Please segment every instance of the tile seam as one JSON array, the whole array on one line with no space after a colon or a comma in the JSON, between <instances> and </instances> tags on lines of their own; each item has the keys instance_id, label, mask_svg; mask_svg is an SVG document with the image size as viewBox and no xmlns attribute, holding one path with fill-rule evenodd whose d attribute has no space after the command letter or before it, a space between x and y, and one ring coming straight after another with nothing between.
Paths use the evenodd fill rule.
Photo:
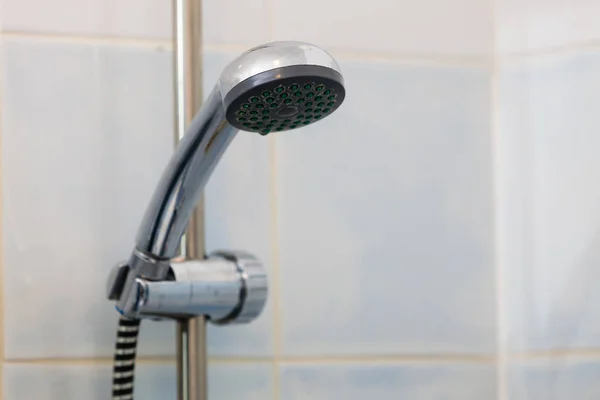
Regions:
<instances>
[{"instance_id":1,"label":"tile seam","mask_svg":"<svg viewBox=\"0 0 600 400\"><path fill-rule=\"evenodd\" d=\"M348 365L368 363L373 364L450 364L454 363L491 364L497 363L498 359L495 355L471 355L467 354L443 355L416 355L366 356L320 356L298 357L209 357L209 363L218 364L241 364L258 363L295 364L344 364ZM600 361L600 349L591 349L576 351L571 350L563 351L549 351L514 353L507 353L507 360L511 361L522 360L596 360ZM112 365L113 360L110 356L101 358L44 358L30 359L22 358L4 359L4 365L18 364L39 365L78 365L85 364ZM175 357L141 357L136 360L136 364L142 365L163 364L175 364Z\"/></svg>"},{"instance_id":2,"label":"tile seam","mask_svg":"<svg viewBox=\"0 0 600 400\"><path fill-rule=\"evenodd\" d=\"M499 184L500 180L498 175L501 170L501 160L498 153L500 136L498 130L498 75L499 69L496 48L496 31L495 8L496 4L495 0L490 0L490 9L491 39L492 47L491 51L492 57L492 63L490 85L490 139L492 171L492 192L493 232L493 243L496 311L496 327L495 331L496 339L496 392L497 400L507 400L506 351L505 341L506 337L506 312L504 298L505 289L504 274L506 266L501 252L502 234L501 221L497 200L501 191Z\"/></svg>"},{"instance_id":3,"label":"tile seam","mask_svg":"<svg viewBox=\"0 0 600 400\"><path fill-rule=\"evenodd\" d=\"M5 327L4 320L5 322L4 296L5 292L4 287L4 244L3 240L4 236L3 227L3 172L2 165L0 162L0 400L3 400L4 396L4 392L3 388L4 378L3 370L5 353ZM3 36L0 31L0 61L2 61L0 64L0 154L3 148L2 134L3 108L3 102L2 93L4 93L3 87L4 83L4 55L2 49Z\"/></svg>"}]
</instances>

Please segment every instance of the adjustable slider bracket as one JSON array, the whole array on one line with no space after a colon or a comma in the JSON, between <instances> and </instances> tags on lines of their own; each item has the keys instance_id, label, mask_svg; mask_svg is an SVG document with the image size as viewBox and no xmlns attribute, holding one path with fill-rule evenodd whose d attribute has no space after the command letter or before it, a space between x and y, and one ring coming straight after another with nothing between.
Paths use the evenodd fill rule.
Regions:
<instances>
[{"instance_id":1,"label":"adjustable slider bracket","mask_svg":"<svg viewBox=\"0 0 600 400\"><path fill-rule=\"evenodd\" d=\"M215 251L203 260L170 261L168 272L163 280L154 280L136 273L135 269L124 263L116 265L112 270L108 279L107 294L108 299L117 301L117 311L129 318L174 319L187 318L202 315L215 324L247 323L258 317L264 308L267 299L268 287L267 277L262 263L250 254L242 251Z\"/></svg>"}]
</instances>

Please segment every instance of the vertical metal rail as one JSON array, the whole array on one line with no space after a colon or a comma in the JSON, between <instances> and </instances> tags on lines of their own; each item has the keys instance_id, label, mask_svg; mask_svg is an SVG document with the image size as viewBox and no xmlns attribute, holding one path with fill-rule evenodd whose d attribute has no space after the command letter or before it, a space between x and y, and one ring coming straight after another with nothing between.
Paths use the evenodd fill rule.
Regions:
<instances>
[{"instance_id":1,"label":"vertical metal rail","mask_svg":"<svg viewBox=\"0 0 600 400\"><path fill-rule=\"evenodd\" d=\"M186 127L200 108L202 101L201 46L201 31L202 27L201 0L173 0L173 31L175 107L175 139L177 143L183 136ZM207 400L206 321L204 317L193 318L177 321L177 370L178 400ZM202 259L205 255L203 211L203 201L200 201L190 222L187 231L182 240L181 255L188 259Z\"/></svg>"}]
</instances>

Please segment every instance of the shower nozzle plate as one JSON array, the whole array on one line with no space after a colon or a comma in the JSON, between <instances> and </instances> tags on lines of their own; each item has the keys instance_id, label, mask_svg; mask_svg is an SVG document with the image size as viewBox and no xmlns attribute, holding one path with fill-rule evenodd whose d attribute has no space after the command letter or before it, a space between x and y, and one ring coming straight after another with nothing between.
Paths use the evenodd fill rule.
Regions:
<instances>
[{"instance_id":1,"label":"shower nozzle plate","mask_svg":"<svg viewBox=\"0 0 600 400\"><path fill-rule=\"evenodd\" d=\"M242 82L232 89L225 98L226 116L229 123L240 130L257 132L264 135L274 131L284 131L308 125L326 117L337 109L344 100L345 94L342 76L336 71L330 68L312 65L300 65L275 69L261 73Z\"/></svg>"}]
</instances>

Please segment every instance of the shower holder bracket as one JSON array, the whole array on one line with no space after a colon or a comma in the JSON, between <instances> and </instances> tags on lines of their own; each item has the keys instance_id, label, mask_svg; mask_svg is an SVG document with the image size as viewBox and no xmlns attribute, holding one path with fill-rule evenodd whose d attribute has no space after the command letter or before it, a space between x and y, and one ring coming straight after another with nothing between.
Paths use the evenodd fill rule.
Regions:
<instances>
[{"instance_id":1,"label":"shower holder bracket","mask_svg":"<svg viewBox=\"0 0 600 400\"><path fill-rule=\"evenodd\" d=\"M113 267L107 282L107 298L118 302L116 308L125 317L140 319L180 319L203 315L213 323L219 325L247 323L257 318L263 310L267 299L268 283L266 272L261 262L255 256L243 251L221 251L212 252L206 259L196 260L170 261L165 279L154 280L141 273L145 266L131 267L132 262L119 264Z\"/></svg>"}]
</instances>

